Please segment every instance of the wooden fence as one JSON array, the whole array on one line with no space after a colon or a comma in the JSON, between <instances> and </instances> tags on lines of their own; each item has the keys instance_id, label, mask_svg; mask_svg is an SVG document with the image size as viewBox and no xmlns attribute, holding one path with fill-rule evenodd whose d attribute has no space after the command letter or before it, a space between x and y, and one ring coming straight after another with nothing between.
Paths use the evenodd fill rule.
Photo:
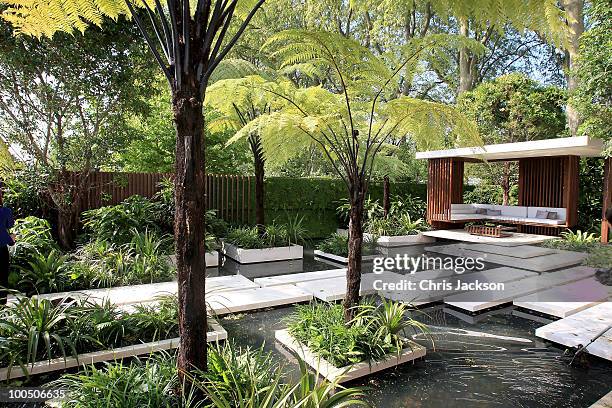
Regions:
<instances>
[{"instance_id":1,"label":"wooden fence","mask_svg":"<svg viewBox=\"0 0 612 408\"><path fill-rule=\"evenodd\" d=\"M92 209L110 205L116 205L131 196L138 195L149 198L154 197L160 190L160 183L173 177L173 173L133 173L111 172L96 172L89 175L88 186L88 192L81 205L82 210ZM252 176L208 174L206 180L205 189L207 208L216 210L219 217L231 222L248 223L252 220L252 211L254 199L254 181Z\"/></svg>"}]
</instances>

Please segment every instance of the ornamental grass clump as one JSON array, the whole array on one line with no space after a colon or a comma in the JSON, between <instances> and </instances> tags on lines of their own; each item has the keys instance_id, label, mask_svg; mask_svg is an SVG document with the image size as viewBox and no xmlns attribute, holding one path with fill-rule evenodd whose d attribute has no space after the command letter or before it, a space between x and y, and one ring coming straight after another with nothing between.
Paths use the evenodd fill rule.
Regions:
<instances>
[{"instance_id":1,"label":"ornamental grass clump","mask_svg":"<svg viewBox=\"0 0 612 408\"><path fill-rule=\"evenodd\" d=\"M288 318L288 330L291 336L300 343L308 347L318 356L339 368L366 361L373 362L382 359L388 355L399 355L403 349L410 347L412 343L406 338L410 331L426 333L427 327L423 324L411 318L407 314L409 306L403 303L388 301L383 298L379 304L363 302L356 306L354 319L350 323L345 323L342 305L318 302L314 302L308 305L297 305L295 312Z\"/></svg>"},{"instance_id":2,"label":"ornamental grass clump","mask_svg":"<svg viewBox=\"0 0 612 408\"><path fill-rule=\"evenodd\" d=\"M167 352L161 352L148 358L134 359L129 363L122 361L105 364L98 368L93 365L78 373L65 375L49 385L67 390L68 397L58 402L61 408L140 407L162 408L175 407L194 408L198 407L217 408L313 408L371 407L364 399L366 389L357 387L345 388L335 382L321 381L307 371L306 366L300 361L300 375L295 382L287 381L286 371L275 362L270 353L261 348L237 347L231 341L209 348L207 372L194 370L188 376L191 387L186 387L178 379L175 356Z\"/></svg>"},{"instance_id":3,"label":"ornamental grass clump","mask_svg":"<svg viewBox=\"0 0 612 408\"><path fill-rule=\"evenodd\" d=\"M19 297L13 306L0 308L0 367L24 367L35 362L61 358L75 357L79 354L178 337L178 323L177 302L174 297L160 297L155 306L136 305L134 312L130 313L122 311L108 301L101 304L94 303L88 300L78 300L66 298L55 301L37 298Z\"/></svg>"}]
</instances>

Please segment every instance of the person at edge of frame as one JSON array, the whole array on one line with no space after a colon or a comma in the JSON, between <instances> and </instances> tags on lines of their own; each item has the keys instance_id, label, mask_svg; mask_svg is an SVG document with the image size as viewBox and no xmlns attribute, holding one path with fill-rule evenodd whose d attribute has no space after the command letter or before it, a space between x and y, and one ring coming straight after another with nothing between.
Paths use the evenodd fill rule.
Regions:
<instances>
[{"instance_id":1,"label":"person at edge of frame","mask_svg":"<svg viewBox=\"0 0 612 408\"><path fill-rule=\"evenodd\" d=\"M10 260L8 247L14 245L15 236L10 234L9 231L14 225L14 221L11 209L4 206L2 184L0 181L0 305L6 304L7 299L7 295Z\"/></svg>"}]
</instances>

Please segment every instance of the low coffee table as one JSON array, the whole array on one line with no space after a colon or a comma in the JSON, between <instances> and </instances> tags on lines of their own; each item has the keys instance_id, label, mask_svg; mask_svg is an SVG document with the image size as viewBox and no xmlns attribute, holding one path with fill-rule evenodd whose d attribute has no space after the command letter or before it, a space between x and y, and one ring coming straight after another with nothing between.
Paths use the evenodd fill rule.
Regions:
<instances>
[{"instance_id":1,"label":"low coffee table","mask_svg":"<svg viewBox=\"0 0 612 408\"><path fill-rule=\"evenodd\" d=\"M496 226L478 225L470 225L465 228L466 231L473 235L484 236L498 238L510 237L513 234L506 229L509 227L505 227L501 225Z\"/></svg>"}]
</instances>

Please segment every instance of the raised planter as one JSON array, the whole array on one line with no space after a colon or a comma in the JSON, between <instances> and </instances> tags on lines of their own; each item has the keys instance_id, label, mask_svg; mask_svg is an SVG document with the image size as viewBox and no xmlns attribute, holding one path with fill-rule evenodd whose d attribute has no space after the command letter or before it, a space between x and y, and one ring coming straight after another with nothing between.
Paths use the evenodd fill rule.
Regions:
<instances>
[{"instance_id":1,"label":"raised planter","mask_svg":"<svg viewBox=\"0 0 612 408\"><path fill-rule=\"evenodd\" d=\"M386 247L407 246L414 245L427 244L435 242L435 238L425 236L421 233L413 235L389 236L381 236L378 238L377 243L379 246ZM372 239L375 237L373 235L368 233L364 233L364 239Z\"/></svg>"},{"instance_id":2,"label":"raised planter","mask_svg":"<svg viewBox=\"0 0 612 408\"><path fill-rule=\"evenodd\" d=\"M155 352L165 350L175 349L179 347L179 338L173 338L164 340L122 347L114 349L81 354L75 357L57 358L33 363L23 367L15 366L10 369L8 367L0 368L0 381L67 369L107 361L112 361L134 356L145 355ZM214 319L209 319L208 324L211 331L207 332L207 342L213 342L227 340L227 331Z\"/></svg>"},{"instance_id":3,"label":"raised planter","mask_svg":"<svg viewBox=\"0 0 612 408\"><path fill-rule=\"evenodd\" d=\"M315 257L319 257L339 263L344 264L348 264L348 258L341 256L325 252L318 250L314 250ZM362 256L362 261L372 261L376 258L382 256L379 254L370 255Z\"/></svg>"},{"instance_id":4,"label":"raised planter","mask_svg":"<svg viewBox=\"0 0 612 408\"><path fill-rule=\"evenodd\" d=\"M288 330L279 330L275 332L275 339L292 352L298 356L317 373L329 381L336 381L340 384L384 370L425 356L426 352L425 347L413 342L399 354L390 354L378 361L366 361L349 366L338 368L333 365L324 359L318 356L306 346L299 343L289 334Z\"/></svg>"},{"instance_id":5,"label":"raised planter","mask_svg":"<svg viewBox=\"0 0 612 408\"><path fill-rule=\"evenodd\" d=\"M215 250L206 253L205 258L206 266L207 268L212 267L218 267L219 265L219 252ZM176 267L176 255L172 255L170 256L169 256L171 264Z\"/></svg>"},{"instance_id":6,"label":"raised planter","mask_svg":"<svg viewBox=\"0 0 612 408\"><path fill-rule=\"evenodd\" d=\"M277 247L258 249L244 249L223 241L222 251L226 256L242 264L256 263L299 259L303 259L303 247L299 245L294 245L282 247Z\"/></svg>"}]
</instances>

